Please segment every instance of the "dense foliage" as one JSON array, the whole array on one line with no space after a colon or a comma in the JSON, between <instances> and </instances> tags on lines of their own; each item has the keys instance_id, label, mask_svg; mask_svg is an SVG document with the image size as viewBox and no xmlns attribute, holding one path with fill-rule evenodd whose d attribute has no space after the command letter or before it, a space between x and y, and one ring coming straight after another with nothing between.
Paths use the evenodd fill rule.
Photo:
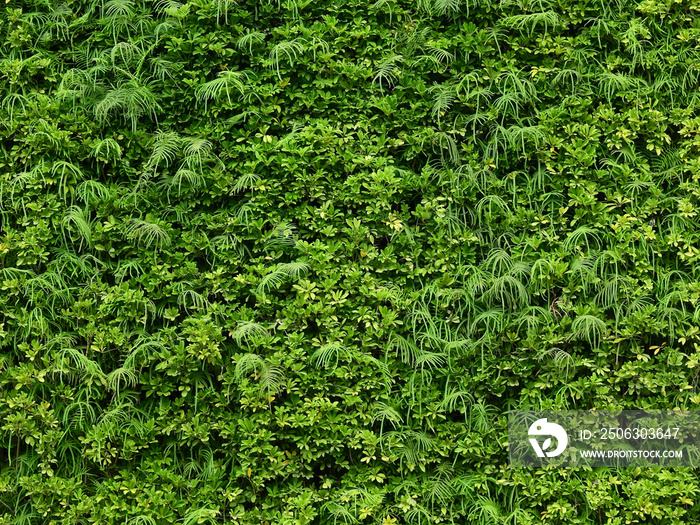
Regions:
<instances>
[{"instance_id":1,"label":"dense foliage","mask_svg":"<svg viewBox=\"0 0 700 525\"><path fill-rule=\"evenodd\" d=\"M278 0L5 1L0 19L0 524L288 524L680 524L700 521L700 478L694 470L515 470L507 467L507 410L519 408L699 408L700 261L700 2L696 0Z\"/></svg>"}]
</instances>

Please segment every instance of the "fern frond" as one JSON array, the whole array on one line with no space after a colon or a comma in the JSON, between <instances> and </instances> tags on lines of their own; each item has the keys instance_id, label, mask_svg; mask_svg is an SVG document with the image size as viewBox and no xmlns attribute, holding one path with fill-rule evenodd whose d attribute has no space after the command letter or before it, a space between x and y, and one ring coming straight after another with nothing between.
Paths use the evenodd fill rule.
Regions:
<instances>
[{"instance_id":1,"label":"fern frond","mask_svg":"<svg viewBox=\"0 0 700 525\"><path fill-rule=\"evenodd\" d=\"M218 521L214 519L221 513L218 509L202 508L198 509L189 510L183 519L183 525L200 525L205 523L209 523L215 525Z\"/></svg>"},{"instance_id":2,"label":"fern frond","mask_svg":"<svg viewBox=\"0 0 700 525\"><path fill-rule=\"evenodd\" d=\"M177 170L174 176L170 177L164 175L163 182L167 186L177 189L177 196L181 195L182 191L183 181L190 188L195 190L205 186L205 179L201 173L182 167Z\"/></svg>"},{"instance_id":3,"label":"fern frond","mask_svg":"<svg viewBox=\"0 0 700 525\"><path fill-rule=\"evenodd\" d=\"M154 72L163 83L165 80L166 76L174 80L173 72L178 71L182 69L182 64L171 61L161 57L151 57L149 62ZM162 24L158 27L165 25L166 24Z\"/></svg>"},{"instance_id":4,"label":"fern frond","mask_svg":"<svg viewBox=\"0 0 700 525\"><path fill-rule=\"evenodd\" d=\"M261 337L269 335L266 329L261 324L250 321L238 321L237 326L231 333L231 335L240 346L242 342L249 343Z\"/></svg>"},{"instance_id":5,"label":"fern frond","mask_svg":"<svg viewBox=\"0 0 700 525\"><path fill-rule=\"evenodd\" d=\"M119 58L123 64L127 65L134 60L137 56L141 54L141 49L132 43L130 42L120 42L115 44L110 51L110 59L114 68L117 64L117 58Z\"/></svg>"},{"instance_id":6,"label":"fern frond","mask_svg":"<svg viewBox=\"0 0 700 525\"><path fill-rule=\"evenodd\" d=\"M270 366L258 355L249 353L241 357L236 366L235 373L236 380L241 380L252 372L255 372L259 379L260 396L266 395L269 401L281 388L284 382L284 375L281 369L275 366Z\"/></svg>"},{"instance_id":7,"label":"fern frond","mask_svg":"<svg viewBox=\"0 0 700 525\"><path fill-rule=\"evenodd\" d=\"M168 11L176 10L180 8L183 4L176 0L158 0L154 6L156 11L162 15L169 14Z\"/></svg>"},{"instance_id":8,"label":"fern frond","mask_svg":"<svg viewBox=\"0 0 700 525\"><path fill-rule=\"evenodd\" d=\"M121 158L123 153L121 147L117 142L117 141L111 138L101 139L95 141L91 148L91 156L105 162L109 160L115 160Z\"/></svg>"},{"instance_id":9,"label":"fern frond","mask_svg":"<svg viewBox=\"0 0 700 525\"><path fill-rule=\"evenodd\" d=\"M311 360L316 367L331 368L333 371L337 366L340 358L349 355L347 350L341 343L328 343L315 351L311 356ZM329 366L333 363L332 367Z\"/></svg>"},{"instance_id":10,"label":"fern frond","mask_svg":"<svg viewBox=\"0 0 700 525\"><path fill-rule=\"evenodd\" d=\"M249 190L254 188L261 179L261 177L254 173L246 173L238 177L233 187L233 192L239 193L244 190L248 189Z\"/></svg>"},{"instance_id":11,"label":"fern frond","mask_svg":"<svg viewBox=\"0 0 700 525\"><path fill-rule=\"evenodd\" d=\"M118 397L119 395L120 389L124 387L134 387L138 382L138 377L134 370L124 366L116 369L109 373L106 377L106 382L109 389L115 392Z\"/></svg>"},{"instance_id":12,"label":"fern frond","mask_svg":"<svg viewBox=\"0 0 700 525\"><path fill-rule=\"evenodd\" d=\"M162 162L166 167L174 161L181 150L183 140L176 132L166 132L158 131L155 136L152 146L152 152L145 166L148 168L152 167L155 171Z\"/></svg>"},{"instance_id":13,"label":"fern frond","mask_svg":"<svg viewBox=\"0 0 700 525\"><path fill-rule=\"evenodd\" d=\"M129 17L133 16L135 12L135 8L133 0L108 0L104 5L105 12L108 17L113 17L120 16Z\"/></svg>"},{"instance_id":14,"label":"fern frond","mask_svg":"<svg viewBox=\"0 0 700 525\"><path fill-rule=\"evenodd\" d=\"M264 297L271 288L276 288L287 279L298 279L306 275L310 268L308 264L300 262L282 263L272 272L263 278L257 287L256 291Z\"/></svg>"},{"instance_id":15,"label":"fern frond","mask_svg":"<svg viewBox=\"0 0 700 525\"><path fill-rule=\"evenodd\" d=\"M235 374L237 379L240 380L244 377L252 372L256 372L264 369L265 365L264 360L259 355L250 353L240 358L236 365Z\"/></svg>"},{"instance_id":16,"label":"fern frond","mask_svg":"<svg viewBox=\"0 0 700 525\"><path fill-rule=\"evenodd\" d=\"M481 265L484 270L490 273L492 277L499 277L508 274L514 268L515 262L512 257L507 251L500 248L493 248Z\"/></svg>"},{"instance_id":17,"label":"fern frond","mask_svg":"<svg viewBox=\"0 0 700 525\"><path fill-rule=\"evenodd\" d=\"M372 81L372 86L379 82L380 90L383 91L385 82L388 87L392 87L398 79L398 74L396 73L397 67L396 63L401 63L403 59L403 55L394 55L382 60L378 65Z\"/></svg>"},{"instance_id":18,"label":"fern frond","mask_svg":"<svg viewBox=\"0 0 700 525\"><path fill-rule=\"evenodd\" d=\"M15 121L15 114L17 103L22 107L22 114L26 114L26 106L29 102L29 98L24 95L17 93L10 93L4 97L2 103L0 103L0 108L8 112L11 123Z\"/></svg>"},{"instance_id":19,"label":"fern frond","mask_svg":"<svg viewBox=\"0 0 700 525\"><path fill-rule=\"evenodd\" d=\"M69 194L73 195L73 188L77 181L83 179L84 175L80 167L68 161L54 161L51 167L50 173L54 176L56 176L60 173L60 178L58 188L59 192L65 200L67 195Z\"/></svg>"},{"instance_id":20,"label":"fern frond","mask_svg":"<svg viewBox=\"0 0 700 525\"><path fill-rule=\"evenodd\" d=\"M609 103L612 99L612 97L615 93L638 87L644 82L641 79L622 73L607 72L603 71L597 76L598 84Z\"/></svg>"},{"instance_id":21,"label":"fern frond","mask_svg":"<svg viewBox=\"0 0 700 525\"><path fill-rule=\"evenodd\" d=\"M94 180L86 180L77 186L76 191L78 198L83 201L86 205L90 205L91 203L98 202L108 199L112 194L110 190L103 184Z\"/></svg>"},{"instance_id":22,"label":"fern frond","mask_svg":"<svg viewBox=\"0 0 700 525\"><path fill-rule=\"evenodd\" d=\"M145 270L140 260L138 259L134 259L121 262L119 262L114 274L116 281L122 283L128 272L129 278L134 278L145 273Z\"/></svg>"},{"instance_id":23,"label":"fern frond","mask_svg":"<svg viewBox=\"0 0 700 525\"><path fill-rule=\"evenodd\" d=\"M128 353L126 358L123 364L123 368L131 370L135 370L135 366L139 358L145 358L146 362L155 351L166 351L167 349L165 345L159 341L140 338L132 349Z\"/></svg>"},{"instance_id":24,"label":"fern frond","mask_svg":"<svg viewBox=\"0 0 700 525\"><path fill-rule=\"evenodd\" d=\"M392 332L389 336L387 351L388 352L395 350L397 355L402 362L413 366L418 356L421 352L414 342L407 339L397 333Z\"/></svg>"},{"instance_id":25,"label":"fern frond","mask_svg":"<svg viewBox=\"0 0 700 525\"><path fill-rule=\"evenodd\" d=\"M295 229L296 230L294 225L286 221L282 221L273 228L266 237L265 246L268 247L292 247L296 245Z\"/></svg>"},{"instance_id":26,"label":"fern frond","mask_svg":"<svg viewBox=\"0 0 700 525\"><path fill-rule=\"evenodd\" d=\"M273 47L270 53L269 58L272 67L276 72L279 79L282 79L280 72L280 62L283 54L292 65L299 54L303 54L306 48L304 44L304 39L297 38L292 40L281 41Z\"/></svg>"},{"instance_id":27,"label":"fern frond","mask_svg":"<svg viewBox=\"0 0 700 525\"><path fill-rule=\"evenodd\" d=\"M578 278L578 281L582 286L584 293L587 294L595 278L595 273L594 269L595 259L591 257L578 257L571 262L569 269L567 273L572 275Z\"/></svg>"},{"instance_id":28,"label":"fern frond","mask_svg":"<svg viewBox=\"0 0 700 525\"><path fill-rule=\"evenodd\" d=\"M418 4L429 12L436 14L443 17L449 13L456 13L459 11L462 1L464 1L468 6L469 0L423 0L419 0Z\"/></svg>"},{"instance_id":29,"label":"fern frond","mask_svg":"<svg viewBox=\"0 0 700 525\"><path fill-rule=\"evenodd\" d=\"M514 277L509 275L505 275L494 279L484 295L484 297L490 306L497 304L501 306L506 310L515 311L526 306L529 300L529 295L525 287L519 280Z\"/></svg>"},{"instance_id":30,"label":"fern frond","mask_svg":"<svg viewBox=\"0 0 700 525\"><path fill-rule=\"evenodd\" d=\"M437 83L428 89L428 93L433 94L433 102L432 113L433 117L437 119L438 123L440 122L440 117L445 114L455 100L456 94L454 86L439 85Z\"/></svg>"},{"instance_id":31,"label":"fern frond","mask_svg":"<svg viewBox=\"0 0 700 525\"><path fill-rule=\"evenodd\" d=\"M528 33L531 37L538 25L543 27L544 34L547 35L549 29L553 29L557 27L559 23L559 17L557 13L553 11L544 11L546 12L533 13L529 14L513 15L501 19L500 23L507 27L522 30L528 27Z\"/></svg>"},{"instance_id":32,"label":"fern frond","mask_svg":"<svg viewBox=\"0 0 700 525\"><path fill-rule=\"evenodd\" d=\"M197 100L205 102L205 110L206 112L208 100L218 100L221 96L224 92L229 105L232 104L231 97L231 91L235 90L242 96L248 92L248 83L250 79L248 73L240 71L223 71L219 73L217 78L198 87L195 92Z\"/></svg>"},{"instance_id":33,"label":"fern frond","mask_svg":"<svg viewBox=\"0 0 700 525\"><path fill-rule=\"evenodd\" d=\"M85 375L100 380L104 385L106 382L106 377L98 363L90 359L79 351L73 348L63 348L59 354L59 359L55 370L61 373L67 372L62 366L64 360L72 362L75 367Z\"/></svg>"},{"instance_id":34,"label":"fern frond","mask_svg":"<svg viewBox=\"0 0 700 525\"><path fill-rule=\"evenodd\" d=\"M594 242L595 248L597 250L601 249L602 243L598 234L598 230L584 226L580 226L566 238L563 244L564 249L570 252L577 248L579 244L583 241L589 253L591 252L591 242Z\"/></svg>"},{"instance_id":35,"label":"fern frond","mask_svg":"<svg viewBox=\"0 0 700 525\"><path fill-rule=\"evenodd\" d=\"M126 525L157 525L156 521L152 517L148 516L142 514L128 519L126 522Z\"/></svg>"},{"instance_id":36,"label":"fern frond","mask_svg":"<svg viewBox=\"0 0 700 525\"><path fill-rule=\"evenodd\" d=\"M585 340L592 348L599 348L603 337L607 334L608 330L606 323L597 317L592 315L581 315L575 318L571 326L572 332L572 337Z\"/></svg>"},{"instance_id":37,"label":"fern frond","mask_svg":"<svg viewBox=\"0 0 700 525\"><path fill-rule=\"evenodd\" d=\"M527 155L526 142L531 143L536 149L543 143L546 138L546 135L538 125L524 126L516 125L512 125L505 130L505 134L509 144L514 150L520 146L519 150L522 155Z\"/></svg>"},{"instance_id":38,"label":"fern frond","mask_svg":"<svg viewBox=\"0 0 700 525\"><path fill-rule=\"evenodd\" d=\"M156 249L161 249L170 245L171 241L170 237L165 229L161 225L156 222L151 222L140 219L131 218L126 229L126 233L129 238L136 240L138 244L144 243L147 248L155 244Z\"/></svg>"},{"instance_id":39,"label":"fern frond","mask_svg":"<svg viewBox=\"0 0 700 525\"><path fill-rule=\"evenodd\" d=\"M446 393L439 406L441 410L448 412L458 411L462 413L466 416L470 406L475 402L473 395L469 392L458 389L454 389Z\"/></svg>"},{"instance_id":40,"label":"fern frond","mask_svg":"<svg viewBox=\"0 0 700 525\"><path fill-rule=\"evenodd\" d=\"M255 31L250 31L240 37L237 41L237 47L241 50L247 47L248 49L248 53L252 53L252 48L254 44L259 44L265 41L266 34L261 32Z\"/></svg>"},{"instance_id":41,"label":"fern frond","mask_svg":"<svg viewBox=\"0 0 700 525\"><path fill-rule=\"evenodd\" d=\"M71 206L66 212L62 221L62 227L75 230L81 240L81 249L83 241L84 241L88 247L92 248L92 232L91 221L85 216L85 211L77 206Z\"/></svg>"},{"instance_id":42,"label":"fern frond","mask_svg":"<svg viewBox=\"0 0 700 525\"><path fill-rule=\"evenodd\" d=\"M105 124L113 111L120 111L125 119L131 122L132 132L136 131L138 120L142 115L149 115L154 120L158 120L156 111L162 109L157 101L157 97L154 91L156 88L153 82L146 84L139 83L138 79L134 78L106 92L104 98L94 106L94 114L99 123Z\"/></svg>"},{"instance_id":43,"label":"fern frond","mask_svg":"<svg viewBox=\"0 0 700 525\"><path fill-rule=\"evenodd\" d=\"M380 401L375 403L374 408L374 413L372 419L373 423L380 419L383 424L387 420L391 423L392 427L396 428L398 424L403 423L403 419L396 409L383 402Z\"/></svg>"}]
</instances>

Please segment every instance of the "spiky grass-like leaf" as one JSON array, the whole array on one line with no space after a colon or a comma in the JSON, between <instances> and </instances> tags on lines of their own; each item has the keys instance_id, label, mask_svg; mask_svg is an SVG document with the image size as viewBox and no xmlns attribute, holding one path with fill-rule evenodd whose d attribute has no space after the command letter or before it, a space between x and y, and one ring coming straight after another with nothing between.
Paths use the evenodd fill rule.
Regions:
<instances>
[{"instance_id":1,"label":"spiky grass-like leaf","mask_svg":"<svg viewBox=\"0 0 700 525\"><path fill-rule=\"evenodd\" d=\"M246 48L248 49L248 54L252 53L252 49L253 45L263 43L265 40L266 34L261 32L255 31L251 31L241 36L237 41L237 46L241 51Z\"/></svg>"},{"instance_id":2,"label":"spiky grass-like leaf","mask_svg":"<svg viewBox=\"0 0 700 525\"><path fill-rule=\"evenodd\" d=\"M183 160L187 166L191 169L196 166L201 170L203 162L211 158L212 156L212 143L204 138L198 137L184 137L182 140L184 148L184 152L185 156Z\"/></svg>"},{"instance_id":3,"label":"spiky grass-like leaf","mask_svg":"<svg viewBox=\"0 0 700 525\"><path fill-rule=\"evenodd\" d=\"M206 112L208 100L217 100L221 97L222 93L226 95L226 99L229 105L232 104L231 96L231 92L236 90L242 97L251 91L248 85L250 78L247 72L239 71L223 71L219 73L217 78L198 87L195 93L197 100L205 102L205 110Z\"/></svg>"},{"instance_id":4,"label":"spiky grass-like leaf","mask_svg":"<svg viewBox=\"0 0 700 525\"><path fill-rule=\"evenodd\" d=\"M78 198L88 205L108 199L112 194L110 190L103 184L98 181L92 180L85 180L77 186L76 191Z\"/></svg>"},{"instance_id":5,"label":"spiky grass-like leaf","mask_svg":"<svg viewBox=\"0 0 700 525\"><path fill-rule=\"evenodd\" d=\"M308 264L301 262L282 263L272 272L264 277L259 284L256 291L264 297L272 288L277 288L283 282L288 279L298 279L306 275L311 267Z\"/></svg>"},{"instance_id":6,"label":"spiky grass-like leaf","mask_svg":"<svg viewBox=\"0 0 700 525\"><path fill-rule=\"evenodd\" d=\"M183 184L193 190L199 189L205 186L206 182L204 177L202 174L187 168L181 167L177 171L173 177L164 176L162 184L166 186L169 192L173 189L177 189L177 195L180 196L183 190Z\"/></svg>"},{"instance_id":7,"label":"spiky grass-like leaf","mask_svg":"<svg viewBox=\"0 0 700 525\"><path fill-rule=\"evenodd\" d=\"M372 86L378 83L382 92L385 86L390 87L394 85L398 79L398 75L396 71L398 68L397 64L400 64L403 60L403 55L393 55L382 60L378 65L372 81Z\"/></svg>"},{"instance_id":8,"label":"spiky grass-like leaf","mask_svg":"<svg viewBox=\"0 0 700 525\"><path fill-rule=\"evenodd\" d=\"M255 340L269 335L268 331L260 324L252 321L238 321L235 329L231 331L231 335L236 342L240 345L243 343L249 344Z\"/></svg>"},{"instance_id":9,"label":"spiky grass-like leaf","mask_svg":"<svg viewBox=\"0 0 700 525\"><path fill-rule=\"evenodd\" d=\"M284 383L284 375L282 369L276 366L271 366L258 355L250 353L241 357L238 362L235 369L235 377L239 381L254 372L259 382L259 393L260 397L266 396L269 402L274 395L280 391Z\"/></svg>"},{"instance_id":10,"label":"spiky grass-like leaf","mask_svg":"<svg viewBox=\"0 0 700 525\"><path fill-rule=\"evenodd\" d=\"M216 524L217 522L216 518L220 513L219 509L207 508L201 508L188 511L182 521L183 525L201 525L207 523L212 524Z\"/></svg>"},{"instance_id":11,"label":"spiky grass-like leaf","mask_svg":"<svg viewBox=\"0 0 700 525\"><path fill-rule=\"evenodd\" d=\"M115 392L118 397L121 390L125 387L132 387L138 384L138 377L134 370L125 366L115 369L106 376L106 382L109 389Z\"/></svg>"},{"instance_id":12,"label":"spiky grass-like leaf","mask_svg":"<svg viewBox=\"0 0 700 525\"><path fill-rule=\"evenodd\" d=\"M71 230L76 232L81 240L80 249L84 241L88 247L92 248L92 229L91 222L86 215L84 210L76 206L71 206L66 212L62 221L62 226L66 229Z\"/></svg>"},{"instance_id":13,"label":"spiky grass-like leaf","mask_svg":"<svg viewBox=\"0 0 700 525\"><path fill-rule=\"evenodd\" d=\"M155 136L153 142L151 155L146 165L147 168L153 168L154 172L161 164L167 166L174 162L181 150L183 139L176 132L166 132L158 131Z\"/></svg>"},{"instance_id":14,"label":"spiky grass-like leaf","mask_svg":"<svg viewBox=\"0 0 700 525\"><path fill-rule=\"evenodd\" d=\"M281 81L282 78L280 72L280 63L283 55L285 56L291 65L298 56L299 54L303 54L306 49L304 38L297 38L295 39L282 41L275 45L270 52L269 59L272 67Z\"/></svg>"},{"instance_id":15,"label":"spiky grass-like leaf","mask_svg":"<svg viewBox=\"0 0 700 525\"><path fill-rule=\"evenodd\" d=\"M593 315L581 315L575 318L571 326L572 332L572 338L582 339L594 348L599 348L603 338L607 334L608 330L606 323L599 318Z\"/></svg>"},{"instance_id":16,"label":"spiky grass-like leaf","mask_svg":"<svg viewBox=\"0 0 700 525\"><path fill-rule=\"evenodd\" d=\"M111 138L96 140L93 144L90 152L93 157L99 160L106 162L109 160L116 160L122 157L123 151L121 147L117 141Z\"/></svg>"},{"instance_id":17,"label":"spiky grass-like leaf","mask_svg":"<svg viewBox=\"0 0 700 525\"><path fill-rule=\"evenodd\" d=\"M527 28L528 33L531 37L538 25L543 27L543 33L546 35L550 29L556 28L559 23L559 17L557 13L553 11L546 11L537 13L513 15L504 18L499 22L507 27L522 30Z\"/></svg>"},{"instance_id":18,"label":"spiky grass-like leaf","mask_svg":"<svg viewBox=\"0 0 700 525\"><path fill-rule=\"evenodd\" d=\"M171 241L170 237L165 229L159 223L146 221L141 219L134 218L129 221L126 231L128 237L136 240L138 244L144 244L147 248L155 245L156 249L161 249L170 245Z\"/></svg>"},{"instance_id":19,"label":"spiky grass-like leaf","mask_svg":"<svg viewBox=\"0 0 700 525\"><path fill-rule=\"evenodd\" d=\"M570 252L577 248L579 244L584 243L589 253L591 252L591 244L593 241L596 250L601 249L602 245L598 230L585 226L580 226L566 238L563 244L565 250Z\"/></svg>"},{"instance_id":20,"label":"spiky grass-like leaf","mask_svg":"<svg viewBox=\"0 0 700 525\"><path fill-rule=\"evenodd\" d=\"M393 428L397 428L397 425L403 423L403 418L395 408L383 402L380 401L375 403L374 408L374 413L372 419L373 423L379 420L383 423L387 420L389 421Z\"/></svg>"},{"instance_id":21,"label":"spiky grass-like leaf","mask_svg":"<svg viewBox=\"0 0 700 525\"><path fill-rule=\"evenodd\" d=\"M63 361L66 360L70 363L79 371L86 376L96 379L106 385L106 376L97 362L90 359L79 351L73 348L64 348L59 353L59 359L56 365L55 371L64 374L71 371L63 368Z\"/></svg>"},{"instance_id":22,"label":"spiky grass-like leaf","mask_svg":"<svg viewBox=\"0 0 700 525\"><path fill-rule=\"evenodd\" d=\"M526 288L519 280L510 275L506 275L493 279L484 296L489 306L498 305L502 306L505 310L516 311L526 306L529 300L529 294Z\"/></svg>"},{"instance_id":23,"label":"spiky grass-like leaf","mask_svg":"<svg viewBox=\"0 0 700 525\"><path fill-rule=\"evenodd\" d=\"M106 124L113 112L121 113L126 120L131 122L132 132L135 132L139 118L145 115L150 116L153 120L157 120L157 111L162 109L158 102L158 98L155 93L157 87L153 82L143 83L134 78L107 91L104 97L94 107L94 113L97 120L102 124Z\"/></svg>"},{"instance_id":24,"label":"spiky grass-like leaf","mask_svg":"<svg viewBox=\"0 0 700 525\"><path fill-rule=\"evenodd\" d=\"M401 361L409 365L413 365L421 351L413 341L405 338L398 333L392 332L389 337L389 344L388 342L387 352L395 351Z\"/></svg>"},{"instance_id":25,"label":"spiky grass-like leaf","mask_svg":"<svg viewBox=\"0 0 700 525\"><path fill-rule=\"evenodd\" d=\"M331 368L333 371L337 366L340 358L346 358L349 354L348 350L340 343L328 343L315 351L310 358L315 367Z\"/></svg>"}]
</instances>

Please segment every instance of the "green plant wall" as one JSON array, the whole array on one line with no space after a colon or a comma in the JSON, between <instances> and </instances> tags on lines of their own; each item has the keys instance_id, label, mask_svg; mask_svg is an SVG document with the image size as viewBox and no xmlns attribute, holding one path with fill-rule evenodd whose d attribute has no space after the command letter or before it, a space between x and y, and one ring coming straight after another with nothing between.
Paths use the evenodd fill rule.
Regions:
<instances>
[{"instance_id":1,"label":"green plant wall","mask_svg":"<svg viewBox=\"0 0 700 525\"><path fill-rule=\"evenodd\" d=\"M700 1L696 0L377 0L188 0L4 1L0 15L0 524L238 524L242 525L459 524L694 524L700 520L700 476L691 469L514 470L508 466L507 411L513 409L700 408L699 154L700 148Z\"/></svg>"}]
</instances>

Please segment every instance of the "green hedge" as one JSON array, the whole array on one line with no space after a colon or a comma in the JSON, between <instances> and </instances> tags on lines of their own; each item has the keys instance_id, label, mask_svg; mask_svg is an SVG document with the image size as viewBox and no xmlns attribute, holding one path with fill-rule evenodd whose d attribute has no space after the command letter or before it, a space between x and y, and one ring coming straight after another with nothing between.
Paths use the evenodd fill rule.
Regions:
<instances>
[{"instance_id":1,"label":"green hedge","mask_svg":"<svg viewBox=\"0 0 700 525\"><path fill-rule=\"evenodd\" d=\"M515 470L508 467L507 411L512 409L699 408L700 338L698 216L700 164L700 0L426 0L144 1L69 2L6 0L0 13L0 498L0 523L14 524L434 524L691 524L700 521L699 475L686 469Z\"/></svg>"}]
</instances>

